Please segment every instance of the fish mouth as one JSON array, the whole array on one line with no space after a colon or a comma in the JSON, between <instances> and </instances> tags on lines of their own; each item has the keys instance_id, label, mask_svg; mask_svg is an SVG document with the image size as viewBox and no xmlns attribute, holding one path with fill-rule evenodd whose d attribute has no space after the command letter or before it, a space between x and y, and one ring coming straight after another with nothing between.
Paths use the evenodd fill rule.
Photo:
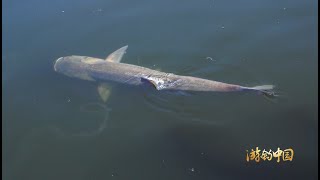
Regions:
<instances>
[{"instance_id":1,"label":"fish mouth","mask_svg":"<svg viewBox=\"0 0 320 180\"><path fill-rule=\"evenodd\" d=\"M56 67L59 61L63 59L63 57L61 57L57 59L54 64L54 70L57 71L57 67Z\"/></svg>"}]
</instances>

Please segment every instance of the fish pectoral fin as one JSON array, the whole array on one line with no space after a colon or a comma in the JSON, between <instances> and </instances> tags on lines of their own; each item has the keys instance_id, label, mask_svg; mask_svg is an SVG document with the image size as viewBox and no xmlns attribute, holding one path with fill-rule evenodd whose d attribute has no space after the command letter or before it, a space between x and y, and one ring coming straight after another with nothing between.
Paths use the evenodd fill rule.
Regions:
<instances>
[{"instance_id":1,"label":"fish pectoral fin","mask_svg":"<svg viewBox=\"0 0 320 180\"><path fill-rule=\"evenodd\" d=\"M101 99L102 99L103 102L106 102L108 99L111 93L112 87L109 85L105 83L102 83L98 85L97 89Z\"/></svg>"},{"instance_id":2,"label":"fish pectoral fin","mask_svg":"<svg viewBox=\"0 0 320 180\"><path fill-rule=\"evenodd\" d=\"M115 62L119 63L121 60L124 54L125 54L128 47L128 45L125 46L115 51L109 55L108 56L106 59L106 61L111 62Z\"/></svg>"},{"instance_id":3,"label":"fish pectoral fin","mask_svg":"<svg viewBox=\"0 0 320 180\"><path fill-rule=\"evenodd\" d=\"M142 77L141 79L142 81L150 83L152 86L158 90L164 89L163 88L164 81L163 80L159 78L149 77Z\"/></svg>"}]
</instances>

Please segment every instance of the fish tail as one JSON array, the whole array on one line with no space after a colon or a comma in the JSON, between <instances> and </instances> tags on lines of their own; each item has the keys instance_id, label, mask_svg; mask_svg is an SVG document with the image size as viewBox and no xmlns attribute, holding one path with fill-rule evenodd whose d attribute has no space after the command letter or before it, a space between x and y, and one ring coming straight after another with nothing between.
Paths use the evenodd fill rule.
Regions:
<instances>
[{"instance_id":1,"label":"fish tail","mask_svg":"<svg viewBox=\"0 0 320 180\"><path fill-rule=\"evenodd\" d=\"M251 87L246 87L243 89L248 90L249 90L257 92L258 94L262 94L264 96L268 98L273 98L277 96L277 95L274 90L274 87L276 86L272 85L263 85L259 86Z\"/></svg>"}]
</instances>

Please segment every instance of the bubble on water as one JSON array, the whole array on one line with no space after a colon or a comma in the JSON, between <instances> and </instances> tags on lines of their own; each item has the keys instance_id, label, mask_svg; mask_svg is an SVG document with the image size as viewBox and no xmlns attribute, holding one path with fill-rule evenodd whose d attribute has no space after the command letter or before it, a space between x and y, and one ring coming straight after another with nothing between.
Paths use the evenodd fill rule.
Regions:
<instances>
[{"instance_id":1,"label":"bubble on water","mask_svg":"<svg viewBox=\"0 0 320 180\"><path fill-rule=\"evenodd\" d=\"M100 7L99 9L93 10L93 13L98 13L103 11Z\"/></svg>"}]
</instances>

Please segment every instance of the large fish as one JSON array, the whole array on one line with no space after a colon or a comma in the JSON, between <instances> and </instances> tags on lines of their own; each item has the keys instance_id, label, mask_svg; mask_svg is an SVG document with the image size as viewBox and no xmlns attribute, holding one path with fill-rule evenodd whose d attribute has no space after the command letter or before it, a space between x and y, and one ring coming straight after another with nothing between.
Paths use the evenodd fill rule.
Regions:
<instances>
[{"instance_id":1,"label":"large fish","mask_svg":"<svg viewBox=\"0 0 320 180\"><path fill-rule=\"evenodd\" d=\"M160 91L164 91L168 90L173 91L191 91L214 92L234 92L247 91L264 95L268 97L272 97L276 94L271 90L275 87L272 85L266 85L251 87L247 87L204 79L195 77L178 75L170 73L167 73L135 65L123 63L120 62L128 47L129 46L124 46L109 55L106 59L102 59L84 56L71 56L61 57L57 59L54 65L54 70L67 76L86 80L99 82L98 91L103 100L106 101L110 93L110 87L105 83L114 82L136 86L142 85L145 83L150 83L155 88Z\"/></svg>"}]
</instances>

